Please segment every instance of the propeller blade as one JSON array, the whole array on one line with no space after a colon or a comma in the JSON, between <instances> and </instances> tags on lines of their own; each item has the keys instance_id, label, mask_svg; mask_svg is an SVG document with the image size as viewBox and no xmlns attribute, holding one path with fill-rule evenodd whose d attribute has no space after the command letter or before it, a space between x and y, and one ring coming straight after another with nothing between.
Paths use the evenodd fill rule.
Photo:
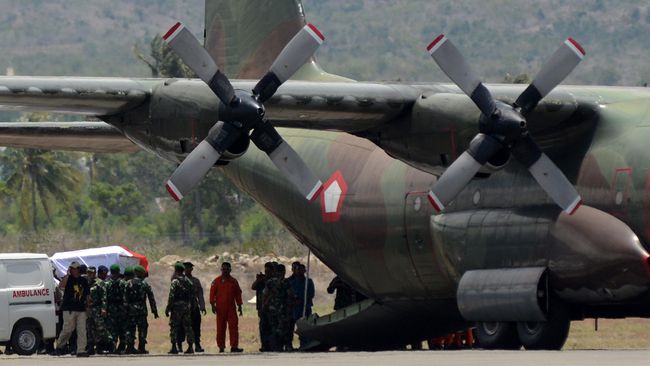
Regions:
<instances>
[{"instance_id":1,"label":"propeller blade","mask_svg":"<svg viewBox=\"0 0 650 366\"><path fill-rule=\"evenodd\" d=\"M496 109L494 100L489 91L478 78L474 75L469 66L460 52L452 42L445 36L441 34L430 43L427 48L433 59L447 76L467 95L468 95L486 117L490 117Z\"/></svg>"},{"instance_id":2,"label":"propeller blade","mask_svg":"<svg viewBox=\"0 0 650 366\"><path fill-rule=\"evenodd\" d=\"M311 171L305 163L291 146L280 136L275 128L267 121L261 126L256 128L251 135L251 139L262 151L266 152L274 164L284 175L300 192L304 196L310 201L314 201L318 196L322 188L322 183Z\"/></svg>"},{"instance_id":3,"label":"propeller blade","mask_svg":"<svg viewBox=\"0 0 650 366\"><path fill-rule=\"evenodd\" d=\"M484 164L496 153L504 147L495 139L485 134L478 134L470 143L469 148L449 166L433 186L428 195L428 199L438 213L446 207L471 180Z\"/></svg>"},{"instance_id":4,"label":"propeller blade","mask_svg":"<svg viewBox=\"0 0 650 366\"><path fill-rule=\"evenodd\" d=\"M223 153L239 136L239 130L229 125L219 121L210 131L208 135L183 161L174 172L167 182L166 187L171 196L178 202L193 189L214 165Z\"/></svg>"},{"instance_id":5,"label":"propeller blade","mask_svg":"<svg viewBox=\"0 0 650 366\"><path fill-rule=\"evenodd\" d=\"M563 173L539 148L528 134L522 140L518 141L512 150L513 156L525 165L538 183L555 203L563 209L569 215L573 214L583 202L575 187L569 181Z\"/></svg>"},{"instance_id":6,"label":"propeller blade","mask_svg":"<svg viewBox=\"0 0 650 366\"><path fill-rule=\"evenodd\" d=\"M268 155L278 169L290 180L307 200L314 201L318 196L322 188L322 182L315 176L296 152L284 139L281 144L272 152Z\"/></svg>"},{"instance_id":7,"label":"propeller blade","mask_svg":"<svg viewBox=\"0 0 650 366\"><path fill-rule=\"evenodd\" d=\"M181 58L187 64L189 68L195 72L200 79L204 81L217 96L225 105L230 105L236 98L234 88L226 76L219 70L217 65L207 51L199 42L194 35L179 22L173 25L163 37L163 38Z\"/></svg>"},{"instance_id":8,"label":"propeller blade","mask_svg":"<svg viewBox=\"0 0 650 366\"><path fill-rule=\"evenodd\" d=\"M324 40L323 34L312 24L307 24L293 37L280 53L271 66L267 73L256 85L253 89L253 92L261 102L268 100L276 91L278 87L291 77L298 69L304 65L320 46Z\"/></svg>"},{"instance_id":9,"label":"propeller blade","mask_svg":"<svg viewBox=\"0 0 650 366\"><path fill-rule=\"evenodd\" d=\"M555 52L546 62L533 81L518 98L515 104L522 108L522 114L526 115L530 111L535 108L539 101L543 98L554 88L564 80L582 60L586 53L580 44L572 38L568 38Z\"/></svg>"},{"instance_id":10,"label":"propeller blade","mask_svg":"<svg viewBox=\"0 0 650 366\"><path fill-rule=\"evenodd\" d=\"M540 185L546 192L567 214L572 215L579 207L582 203L582 200L575 188L568 180L559 168L549 159L547 155L542 153L540 157L534 164L529 167L529 171Z\"/></svg>"}]
</instances>

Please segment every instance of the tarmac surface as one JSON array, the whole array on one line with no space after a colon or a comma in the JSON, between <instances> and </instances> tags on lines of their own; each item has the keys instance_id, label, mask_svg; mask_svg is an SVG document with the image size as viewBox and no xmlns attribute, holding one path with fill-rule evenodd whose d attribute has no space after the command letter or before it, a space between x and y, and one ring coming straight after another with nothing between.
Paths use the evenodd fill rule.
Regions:
<instances>
[{"instance_id":1,"label":"tarmac surface","mask_svg":"<svg viewBox=\"0 0 650 366\"><path fill-rule=\"evenodd\" d=\"M93 356L89 358L38 356L0 356L0 365L25 366L31 365L52 366L121 365L119 366L139 365L171 366L184 365L203 366L226 365L230 366L243 365L286 366L297 365L336 365L373 366L387 365L394 366L418 365L437 366L466 366L470 365L493 366L517 366L521 365L540 366L569 365L586 366L609 365L650 365L650 350L596 350L564 351L493 351L469 350L467 351L406 351L369 353L365 352L293 353L275 353L263 354L259 353L229 354L218 355L208 354L189 356L148 355L144 356Z\"/></svg>"}]
</instances>

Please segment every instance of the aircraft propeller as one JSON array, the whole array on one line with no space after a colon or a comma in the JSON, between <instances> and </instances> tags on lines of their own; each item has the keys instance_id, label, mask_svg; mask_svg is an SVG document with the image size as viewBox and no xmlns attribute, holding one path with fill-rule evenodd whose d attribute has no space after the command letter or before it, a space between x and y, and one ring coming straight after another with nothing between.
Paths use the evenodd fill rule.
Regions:
<instances>
[{"instance_id":1,"label":"aircraft propeller","mask_svg":"<svg viewBox=\"0 0 650 366\"><path fill-rule=\"evenodd\" d=\"M584 49L572 38L568 38L543 66L534 80L522 93L512 105L495 100L489 91L473 73L459 51L449 39L441 34L431 42L427 48L432 57L445 74L475 103L482 113L479 123L479 132L470 143L468 148L448 167L429 192L428 198L436 211L441 212L470 181L483 165L505 150L525 166L554 202L570 215L581 205L581 198L576 190L558 167L540 149L528 132L526 116L534 109L537 104L575 68L585 55Z\"/></svg>"},{"instance_id":2,"label":"aircraft propeller","mask_svg":"<svg viewBox=\"0 0 650 366\"><path fill-rule=\"evenodd\" d=\"M217 161L224 152L244 134L250 134L250 138L258 148L266 153L275 165L296 187L311 202L316 199L323 184L311 171L295 151L279 134L265 116L264 102L273 96L277 89L297 71L313 54L324 40L323 36L315 26L308 24L297 33L279 54L267 73L255 86L252 91L235 90L226 75L221 72L214 60L191 32L178 22L162 37L183 60L210 88L223 104L219 113L220 119L210 130L207 137L192 151L178 167L167 182L166 187L173 198L178 201L199 183L202 178Z\"/></svg>"}]
</instances>

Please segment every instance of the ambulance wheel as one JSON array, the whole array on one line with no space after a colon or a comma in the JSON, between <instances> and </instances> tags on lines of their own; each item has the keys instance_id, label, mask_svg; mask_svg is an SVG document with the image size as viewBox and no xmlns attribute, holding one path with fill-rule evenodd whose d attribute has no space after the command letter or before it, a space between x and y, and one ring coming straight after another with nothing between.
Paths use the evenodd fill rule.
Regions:
<instances>
[{"instance_id":1,"label":"ambulance wheel","mask_svg":"<svg viewBox=\"0 0 650 366\"><path fill-rule=\"evenodd\" d=\"M561 350L568 336L570 325L570 319L566 308L560 303L552 303L550 312L547 316L547 322L521 322L517 323L517 331L522 344L528 350Z\"/></svg>"},{"instance_id":2,"label":"ambulance wheel","mask_svg":"<svg viewBox=\"0 0 650 366\"><path fill-rule=\"evenodd\" d=\"M30 355L36 353L42 341L40 331L38 327L31 324L25 323L23 324L18 324L14 329L11 340L12 350L19 355Z\"/></svg>"},{"instance_id":3,"label":"ambulance wheel","mask_svg":"<svg viewBox=\"0 0 650 366\"><path fill-rule=\"evenodd\" d=\"M477 322L476 327L476 335L478 342L478 347L485 349L496 350L496 349L517 350L521 348L521 344L518 337L516 323L512 322Z\"/></svg>"}]
</instances>

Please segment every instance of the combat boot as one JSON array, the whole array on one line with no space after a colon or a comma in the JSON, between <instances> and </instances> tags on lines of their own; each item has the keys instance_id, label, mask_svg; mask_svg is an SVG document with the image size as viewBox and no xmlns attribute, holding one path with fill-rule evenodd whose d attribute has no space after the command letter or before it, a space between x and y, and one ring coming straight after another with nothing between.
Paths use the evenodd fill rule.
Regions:
<instances>
[{"instance_id":1,"label":"combat boot","mask_svg":"<svg viewBox=\"0 0 650 366\"><path fill-rule=\"evenodd\" d=\"M194 351L198 353L203 353L205 350L201 347L200 342L196 342L194 347Z\"/></svg>"},{"instance_id":2,"label":"combat boot","mask_svg":"<svg viewBox=\"0 0 650 366\"><path fill-rule=\"evenodd\" d=\"M128 345L124 351L123 350L122 354L137 354L138 352L134 347L133 345Z\"/></svg>"},{"instance_id":3,"label":"combat boot","mask_svg":"<svg viewBox=\"0 0 650 366\"><path fill-rule=\"evenodd\" d=\"M177 348L176 343L172 343L172 347L170 351L169 350L168 354L178 354L179 352Z\"/></svg>"},{"instance_id":4,"label":"combat boot","mask_svg":"<svg viewBox=\"0 0 650 366\"><path fill-rule=\"evenodd\" d=\"M67 353L65 349L61 347L57 347L48 355L53 356L59 356L66 355ZM12 354L7 352L8 356L10 354Z\"/></svg>"},{"instance_id":5,"label":"combat boot","mask_svg":"<svg viewBox=\"0 0 650 366\"><path fill-rule=\"evenodd\" d=\"M107 353L111 353L109 354L115 353L116 346L115 342L112 342L112 341L107 344L105 349Z\"/></svg>"},{"instance_id":6,"label":"combat boot","mask_svg":"<svg viewBox=\"0 0 650 366\"><path fill-rule=\"evenodd\" d=\"M122 341L120 341L118 346L116 350L115 349L115 353L120 354L122 354L124 351L126 347L125 343Z\"/></svg>"},{"instance_id":7,"label":"combat boot","mask_svg":"<svg viewBox=\"0 0 650 366\"><path fill-rule=\"evenodd\" d=\"M184 342L177 342L177 349L179 353L182 353L183 351L182 343Z\"/></svg>"},{"instance_id":8,"label":"combat boot","mask_svg":"<svg viewBox=\"0 0 650 366\"><path fill-rule=\"evenodd\" d=\"M95 355L95 348L96 348L94 343L88 343L87 346L87 353L90 355Z\"/></svg>"},{"instance_id":9,"label":"combat boot","mask_svg":"<svg viewBox=\"0 0 650 366\"><path fill-rule=\"evenodd\" d=\"M138 352L141 354L149 354L145 347L146 342L141 342L139 343Z\"/></svg>"},{"instance_id":10,"label":"combat boot","mask_svg":"<svg viewBox=\"0 0 650 366\"><path fill-rule=\"evenodd\" d=\"M185 354L193 354L194 352L192 343L188 343L188 347L185 352Z\"/></svg>"}]
</instances>

